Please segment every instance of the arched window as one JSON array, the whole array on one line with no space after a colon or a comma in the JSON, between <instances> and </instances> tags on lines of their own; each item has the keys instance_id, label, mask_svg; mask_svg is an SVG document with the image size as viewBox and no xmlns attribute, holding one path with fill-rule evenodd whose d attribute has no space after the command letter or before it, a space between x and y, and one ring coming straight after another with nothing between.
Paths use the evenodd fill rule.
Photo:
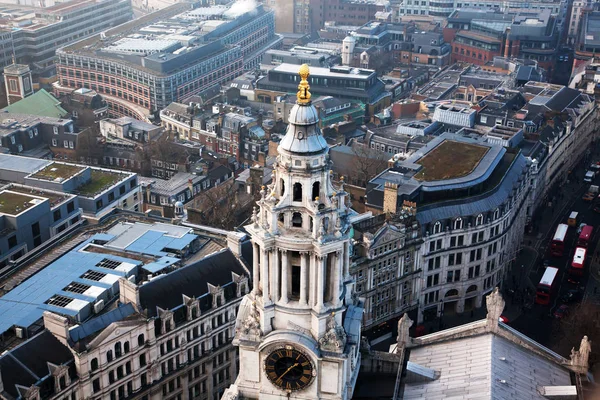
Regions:
<instances>
[{"instance_id":1,"label":"arched window","mask_svg":"<svg viewBox=\"0 0 600 400\"><path fill-rule=\"evenodd\" d=\"M118 342L114 345L114 349L115 357L117 358L121 356L122 354L122 347L120 342Z\"/></svg>"},{"instance_id":2,"label":"arched window","mask_svg":"<svg viewBox=\"0 0 600 400\"><path fill-rule=\"evenodd\" d=\"M433 234L436 234L441 232L441 228L442 228L441 222L438 221L434 224L433 229Z\"/></svg>"},{"instance_id":3,"label":"arched window","mask_svg":"<svg viewBox=\"0 0 600 400\"><path fill-rule=\"evenodd\" d=\"M98 365L98 360L97 358L93 358L91 361L90 368L91 366L91 371L94 371L98 369L99 363Z\"/></svg>"},{"instance_id":4,"label":"arched window","mask_svg":"<svg viewBox=\"0 0 600 400\"><path fill-rule=\"evenodd\" d=\"M470 285L466 291L466 293L468 293L472 292L477 291L477 285L471 285L471 287Z\"/></svg>"},{"instance_id":5,"label":"arched window","mask_svg":"<svg viewBox=\"0 0 600 400\"><path fill-rule=\"evenodd\" d=\"M321 196L320 195L320 182L314 182L312 188L312 201L315 201L317 197Z\"/></svg>"},{"instance_id":6,"label":"arched window","mask_svg":"<svg viewBox=\"0 0 600 400\"><path fill-rule=\"evenodd\" d=\"M284 213L279 213L278 217L278 221L282 223L284 223Z\"/></svg>"},{"instance_id":7,"label":"arched window","mask_svg":"<svg viewBox=\"0 0 600 400\"><path fill-rule=\"evenodd\" d=\"M454 222L454 229L462 229L463 225L463 221L462 218L458 217Z\"/></svg>"},{"instance_id":8,"label":"arched window","mask_svg":"<svg viewBox=\"0 0 600 400\"><path fill-rule=\"evenodd\" d=\"M113 355L112 350L108 350L106 354L107 362L111 362L113 359Z\"/></svg>"},{"instance_id":9,"label":"arched window","mask_svg":"<svg viewBox=\"0 0 600 400\"><path fill-rule=\"evenodd\" d=\"M125 354L129 353L130 349L130 345L128 341L125 341L123 346L124 352Z\"/></svg>"},{"instance_id":10,"label":"arched window","mask_svg":"<svg viewBox=\"0 0 600 400\"><path fill-rule=\"evenodd\" d=\"M446 291L445 297L457 296L458 294L458 290L456 289L452 289L447 292Z\"/></svg>"},{"instance_id":11,"label":"arched window","mask_svg":"<svg viewBox=\"0 0 600 400\"><path fill-rule=\"evenodd\" d=\"M483 224L484 220L483 214L479 214L476 218L476 222L475 225L478 226L482 224Z\"/></svg>"},{"instance_id":12,"label":"arched window","mask_svg":"<svg viewBox=\"0 0 600 400\"><path fill-rule=\"evenodd\" d=\"M145 339L144 334L140 334L139 336L138 334L138 346L144 346L145 342Z\"/></svg>"},{"instance_id":13,"label":"arched window","mask_svg":"<svg viewBox=\"0 0 600 400\"><path fill-rule=\"evenodd\" d=\"M495 220L499 218L500 213L499 209L496 209L494 212L493 219Z\"/></svg>"},{"instance_id":14,"label":"arched window","mask_svg":"<svg viewBox=\"0 0 600 400\"><path fill-rule=\"evenodd\" d=\"M329 217L324 217L322 221L322 222L324 229L325 233L329 232Z\"/></svg>"},{"instance_id":15,"label":"arched window","mask_svg":"<svg viewBox=\"0 0 600 400\"><path fill-rule=\"evenodd\" d=\"M309 217L309 230L312 232L314 228L314 221L313 217Z\"/></svg>"},{"instance_id":16,"label":"arched window","mask_svg":"<svg viewBox=\"0 0 600 400\"><path fill-rule=\"evenodd\" d=\"M293 189L293 201L302 201L302 184L298 182L294 184Z\"/></svg>"},{"instance_id":17,"label":"arched window","mask_svg":"<svg viewBox=\"0 0 600 400\"><path fill-rule=\"evenodd\" d=\"M282 177L282 179L280 179L280 192L281 196L284 196L285 192L285 182Z\"/></svg>"},{"instance_id":18,"label":"arched window","mask_svg":"<svg viewBox=\"0 0 600 400\"><path fill-rule=\"evenodd\" d=\"M297 212L294 212L292 218L292 226L295 227L302 227L302 217L301 213Z\"/></svg>"}]
</instances>

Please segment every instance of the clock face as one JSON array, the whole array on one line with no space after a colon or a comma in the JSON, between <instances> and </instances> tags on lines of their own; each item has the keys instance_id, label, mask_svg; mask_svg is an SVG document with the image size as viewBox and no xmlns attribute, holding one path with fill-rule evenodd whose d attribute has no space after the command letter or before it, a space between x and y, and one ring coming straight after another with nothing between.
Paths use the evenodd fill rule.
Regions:
<instances>
[{"instance_id":1,"label":"clock face","mask_svg":"<svg viewBox=\"0 0 600 400\"><path fill-rule=\"evenodd\" d=\"M265 371L269 380L275 385L284 390L291 391L301 390L310 385L316 372L309 358L303 353L297 350L292 346L286 346L270 353L265 360Z\"/></svg>"}]
</instances>

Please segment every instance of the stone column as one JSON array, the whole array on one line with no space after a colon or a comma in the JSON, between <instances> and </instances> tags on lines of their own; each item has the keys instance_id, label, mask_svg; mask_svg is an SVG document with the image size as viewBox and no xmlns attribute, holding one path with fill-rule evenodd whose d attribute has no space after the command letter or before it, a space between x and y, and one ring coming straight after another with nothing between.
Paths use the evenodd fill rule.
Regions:
<instances>
[{"instance_id":1,"label":"stone column","mask_svg":"<svg viewBox=\"0 0 600 400\"><path fill-rule=\"evenodd\" d=\"M316 268L316 255L313 253L309 253L309 280L310 284L308 286L308 293L309 291L308 300L308 304L313 308L316 304L316 285L317 281Z\"/></svg>"},{"instance_id":2,"label":"stone column","mask_svg":"<svg viewBox=\"0 0 600 400\"><path fill-rule=\"evenodd\" d=\"M279 275L279 250L274 248L272 258L272 264L270 269L271 273L271 295L274 302L278 301L279 297L279 287L278 283Z\"/></svg>"},{"instance_id":3,"label":"stone column","mask_svg":"<svg viewBox=\"0 0 600 400\"><path fill-rule=\"evenodd\" d=\"M316 306L319 310L323 308L324 302L324 289L325 281L324 283L325 276L325 272L327 260L327 255L319 255L316 260L317 266L316 270L317 274L317 291Z\"/></svg>"},{"instance_id":4,"label":"stone column","mask_svg":"<svg viewBox=\"0 0 600 400\"><path fill-rule=\"evenodd\" d=\"M253 244L253 293L256 295L259 291L259 283L260 285L259 276L259 270L260 266L259 265L260 249L258 245L254 243Z\"/></svg>"},{"instance_id":5,"label":"stone column","mask_svg":"<svg viewBox=\"0 0 600 400\"><path fill-rule=\"evenodd\" d=\"M340 287L344 277L343 274L343 250L340 250L335 253L334 269L333 276L331 277L332 291L332 295L333 299L332 303L337 305L339 300L340 292Z\"/></svg>"},{"instance_id":6,"label":"stone column","mask_svg":"<svg viewBox=\"0 0 600 400\"><path fill-rule=\"evenodd\" d=\"M284 304L288 302L288 278L289 262L288 255L286 250L281 250L282 254L281 285L281 300Z\"/></svg>"},{"instance_id":7,"label":"stone column","mask_svg":"<svg viewBox=\"0 0 600 400\"><path fill-rule=\"evenodd\" d=\"M300 254L301 263L300 278L300 297L299 301L301 306L307 305L307 261L308 253L302 251Z\"/></svg>"},{"instance_id":8,"label":"stone column","mask_svg":"<svg viewBox=\"0 0 600 400\"><path fill-rule=\"evenodd\" d=\"M350 243L345 241L344 246L344 252L343 263L344 261L343 268L343 274L344 280L348 277L350 276L349 270L350 260Z\"/></svg>"},{"instance_id":9,"label":"stone column","mask_svg":"<svg viewBox=\"0 0 600 400\"><path fill-rule=\"evenodd\" d=\"M261 251L261 279L263 295L263 302L268 302L270 298L269 289L269 276L268 272L269 266L269 254L266 249L262 248Z\"/></svg>"}]
</instances>

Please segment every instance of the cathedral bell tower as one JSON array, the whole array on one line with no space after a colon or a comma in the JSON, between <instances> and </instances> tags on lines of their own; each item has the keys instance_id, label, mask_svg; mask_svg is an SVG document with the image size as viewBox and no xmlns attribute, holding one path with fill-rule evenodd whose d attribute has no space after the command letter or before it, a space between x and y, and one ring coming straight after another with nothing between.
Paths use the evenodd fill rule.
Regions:
<instances>
[{"instance_id":1,"label":"cathedral bell tower","mask_svg":"<svg viewBox=\"0 0 600 400\"><path fill-rule=\"evenodd\" d=\"M299 73L301 81L298 87L297 101L290 113L287 131L278 148L278 157L274 167L272 184L262 189L250 225L246 226L253 242L253 291L243 299L237 318L234 344L239 347L240 371L235 384L225 392L224 399L351 399L360 364L360 331L363 308L354 295L354 284L349 273L350 245L350 210L346 207L347 195L343 187L334 188L331 178L329 150L318 126L318 113L312 104L308 81L309 67L302 64Z\"/></svg>"}]
</instances>

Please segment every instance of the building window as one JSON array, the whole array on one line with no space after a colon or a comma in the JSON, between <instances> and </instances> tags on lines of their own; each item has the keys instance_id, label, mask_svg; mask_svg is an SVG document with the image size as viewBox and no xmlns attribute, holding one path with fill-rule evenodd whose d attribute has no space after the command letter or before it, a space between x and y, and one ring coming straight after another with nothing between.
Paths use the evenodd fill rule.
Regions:
<instances>
[{"instance_id":1,"label":"building window","mask_svg":"<svg viewBox=\"0 0 600 400\"><path fill-rule=\"evenodd\" d=\"M59 132L58 127L54 126L53 129L53 133L56 135L58 135Z\"/></svg>"},{"instance_id":2,"label":"building window","mask_svg":"<svg viewBox=\"0 0 600 400\"><path fill-rule=\"evenodd\" d=\"M480 214L476 217L476 221L475 225L478 226L482 224L483 224L484 218L482 214Z\"/></svg>"},{"instance_id":3,"label":"building window","mask_svg":"<svg viewBox=\"0 0 600 400\"><path fill-rule=\"evenodd\" d=\"M461 218L457 218L454 222L454 229L462 229L463 227L463 220Z\"/></svg>"},{"instance_id":4,"label":"building window","mask_svg":"<svg viewBox=\"0 0 600 400\"><path fill-rule=\"evenodd\" d=\"M56 147L57 145L57 139L52 139L52 146Z\"/></svg>"},{"instance_id":5,"label":"building window","mask_svg":"<svg viewBox=\"0 0 600 400\"><path fill-rule=\"evenodd\" d=\"M435 223L433 229L433 234L436 234L441 232L442 227L441 222L439 222L439 221Z\"/></svg>"}]
</instances>

